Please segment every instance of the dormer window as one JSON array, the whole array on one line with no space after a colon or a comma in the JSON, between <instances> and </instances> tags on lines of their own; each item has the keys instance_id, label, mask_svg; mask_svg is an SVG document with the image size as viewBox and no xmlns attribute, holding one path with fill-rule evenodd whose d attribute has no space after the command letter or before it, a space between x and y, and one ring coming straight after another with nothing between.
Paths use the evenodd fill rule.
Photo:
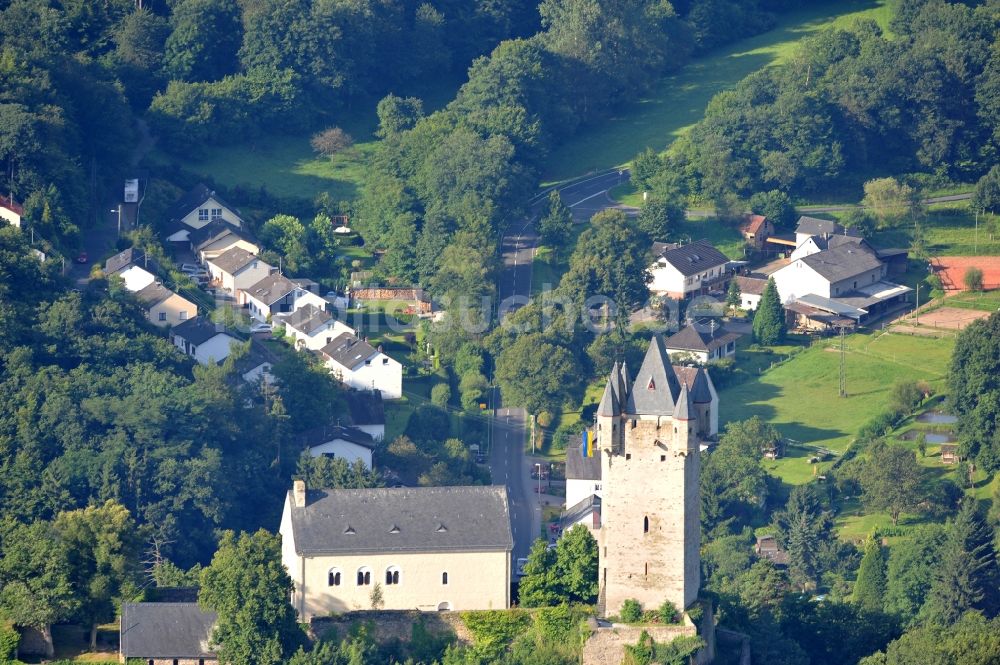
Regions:
<instances>
[{"instance_id":1,"label":"dormer window","mask_svg":"<svg viewBox=\"0 0 1000 665\"><path fill-rule=\"evenodd\" d=\"M397 534L401 531L399 527L397 525L393 524L389 531L389 533L393 534Z\"/></svg>"}]
</instances>

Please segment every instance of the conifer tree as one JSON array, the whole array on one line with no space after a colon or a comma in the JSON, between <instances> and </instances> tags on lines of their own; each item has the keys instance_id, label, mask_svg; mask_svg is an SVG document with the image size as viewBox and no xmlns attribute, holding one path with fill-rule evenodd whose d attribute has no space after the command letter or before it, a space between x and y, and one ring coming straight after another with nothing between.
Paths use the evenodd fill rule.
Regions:
<instances>
[{"instance_id":1,"label":"conifer tree","mask_svg":"<svg viewBox=\"0 0 1000 665\"><path fill-rule=\"evenodd\" d=\"M948 526L947 537L942 550L941 561L922 613L929 621L943 625L954 624L967 610L981 610L988 616L995 616L1000 599L1000 579L993 531L978 513L975 501L966 500Z\"/></svg>"},{"instance_id":2,"label":"conifer tree","mask_svg":"<svg viewBox=\"0 0 1000 665\"><path fill-rule=\"evenodd\" d=\"M865 610L873 612L883 612L887 586L887 564L884 552L877 536L873 535L866 542L855 585L853 597L855 603Z\"/></svg>"},{"instance_id":3,"label":"conifer tree","mask_svg":"<svg viewBox=\"0 0 1000 665\"><path fill-rule=\"evenodd\" d=\"M726 297L726 305L731 309L735 311L740 306L742 295L741 290L735 278L730 281Z\"/></svg>"},{"instance_id":4,"label":"conifer tree","mask_svg":"<svg viewBox=\"0 0 1000 665\"><path fill-rule=\"evenodd\" d=\"M785 314L775 282L773 278L769 278L753 320L753 337L757 343L767 345L779 344L784 340L787 329L786 327Z\"/></svg>"}]
</instances>

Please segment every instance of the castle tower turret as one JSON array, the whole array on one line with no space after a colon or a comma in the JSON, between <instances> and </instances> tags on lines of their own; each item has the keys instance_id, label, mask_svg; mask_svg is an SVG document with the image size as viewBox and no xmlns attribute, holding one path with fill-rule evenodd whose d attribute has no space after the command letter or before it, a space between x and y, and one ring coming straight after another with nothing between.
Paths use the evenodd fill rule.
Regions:
<instances>
[{"instance_id":1,"label":"castle tower turret","mask_svg":"<svg viewBox=\"0 0 1000 665\"><path fill-rule=\"evenodd\" d=\"M696 599L700 583L699 556L700 538L698 480L700 469L698 423L695 403L686 386L678 380L660 338L654 338L625 398L619 401L620 414L614 419L621 437L619 445L602 447L602 523L599 542L599 578L606 614L618 614L625 599L635 599L650 610L669 600L682 610ZM605 399L598 408L598 424L603 424ZM613 373L604 394L613 391ZM628 376L621 369L618 376Z\"/></svg>"}]
</instances>

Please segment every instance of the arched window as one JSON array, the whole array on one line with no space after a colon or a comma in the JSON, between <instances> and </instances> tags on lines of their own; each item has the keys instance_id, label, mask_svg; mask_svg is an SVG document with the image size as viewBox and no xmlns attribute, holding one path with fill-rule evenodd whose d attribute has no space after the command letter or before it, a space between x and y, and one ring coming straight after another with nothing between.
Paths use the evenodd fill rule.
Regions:
<instances>
[{"instance_id":1,"label":"arched window","mask_svg":"<svg viewBox=\"0 0 1000 665\"><path fill-rule=\"evenodd\" d=\"M648 533L649 531L649 519L647 515L645 518L644 516L644 533Z\"/></svg>"},{"instance_id":2,"label":"arched window","mask_svg":"<svg viewBox=\"0 0 1000 665\"><path fill-rule=\"evenodd\" d=\"M446 572L442 572L442 585L447 585L448 583L448 572L444 571Z\"/></svg>"},{"instance_id":3,"label":"arched window","mask_svg":"<svg viewBox=\"0 0 1000 665\"><path fill-rule=\"evenodd\" d=\"M391 566L386 569L385 576L385 581L386 585L398 585L400 582L400 571L396 566Z\"/></svg>"},{"instance_id":4,"label":"arched window","mask_svg":"<svg viewBox=\"0 0 1000 665\"><path fill-rule=\"evenodd\" d=\"M367 567L363 567L358 570L357 575L357 586L366 586L371 584L371 571Z\"/></svg>"},{"instance_id":5,"label":"arched window","mask_svg":"<svg viewBox=\"0 0 1000 665\"><path fill-rule=\"evenodd\" d=\"M328 586L340 586L341 584L342 576L341 571L337 568L331 568L328 572Z\"/></svg>"}]
</instances>

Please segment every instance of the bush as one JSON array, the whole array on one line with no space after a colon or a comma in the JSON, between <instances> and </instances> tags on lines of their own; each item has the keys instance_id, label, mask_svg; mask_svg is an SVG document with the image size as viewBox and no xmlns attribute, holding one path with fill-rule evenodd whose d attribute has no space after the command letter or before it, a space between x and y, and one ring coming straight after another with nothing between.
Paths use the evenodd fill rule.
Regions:
<instances>
[{"instance_id":1,"label":"bush","mask_svg":"<svg viewBox=\"0 0 1000 665\"><path fill-rule=\"evenodd\" d=\"M530 615L520 610L489 610L487 611L463 612L461 618L473 636L476 655L489 662L499 662L507 647L517 637L526 631L530 625L531 619Z\"/></svg>"},{"instance_id":2,"label":"bush","mask_svg":"<svg viewBox=\"0 0 1000 665\"><path fill-rule=\"evenodd\" d=\"M641 621L642 617L642 608L639 602L634 599L626 599L623 603L620 613L620 618L623 623L637 623Z\"/></svg>"},{"instance_id":3,"label":"bush","mask_svg":"<svg viewBox=\"0 0 1000 665\"><path fill-rule=\"evenodd\" d=\"M16 655L20 637L19 632L12 626L4 624L0 626L0 663L5 663L13 660Z\"/></svg>"},{"instance_id":4,"label":"bush","mask_svg":"<svg viewBox=\"0 0 1000 665\"><path fill-rule=\"evenodd\" d=\"M983 291L983 270L977 267L969 267L964 274L963 281L967 288L972 291Z\"/></svg>"},{"instance_id":5,"label":"bush","mask_svg":"<svg viewBox=\"0 0 1000 665\"><path fill-rule=\"evenodd\" d=\"M670 600L665 600L656 611L660 622L667 624L677 623L679 620L680 614L674 604Z\"/></svg>"},{"instance_id":6,"label":"bush","mask_svg":"<svg viewBox=\"0 0 1000 665\"><path fill-rule=\"evenodd\" d=\"M451 389L447 383L441 383L434 386L431 391L431 402L436 406L446 408L451 398Z\"/></svg>"},{"instance_id":7,"label":"bush","mask_svg":"<svg viewBox=\"0 0 1000 665\"><path fill-rule=\"evenodd\" d=\"M310 146L318 153L330 157L353 146L354 142L352 137L339 127L331 127L320 132L312 136L310 140Z\"/></svg>"}]
</instances>

